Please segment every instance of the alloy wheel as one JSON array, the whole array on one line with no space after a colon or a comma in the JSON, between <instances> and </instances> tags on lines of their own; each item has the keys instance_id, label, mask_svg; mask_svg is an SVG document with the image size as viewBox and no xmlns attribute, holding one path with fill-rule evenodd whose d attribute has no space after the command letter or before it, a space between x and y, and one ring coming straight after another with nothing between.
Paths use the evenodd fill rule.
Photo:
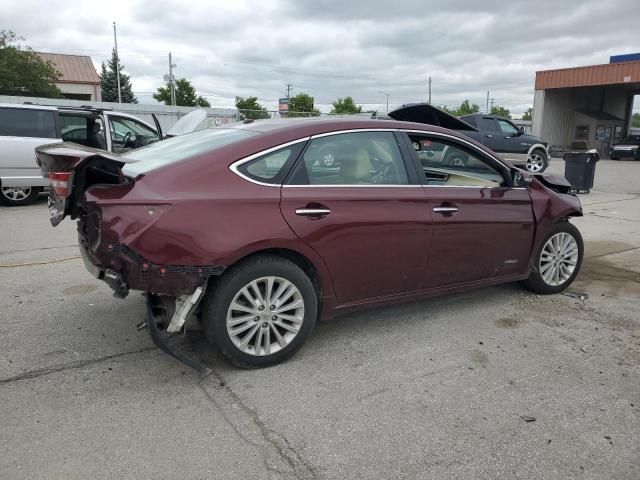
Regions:
<instances>
[{"instance_id":1,"label":"alloy wheel","mask_svg":"<svg viewBox=\"0 0 640 480\"><path fill-rule=\"evenodd\" d=\"M23 187L2 187L1 190L4 197L12 201L18 202L23 201L28 198L31 193L31 188L29 187L21 188Z\"/></svg>"},{"instance_id":2,"label":"alloy wheel","mask_svg":"<svg viewBox=\"0 0 640 480\"><path fill-rule=\"evenodd\" d=\"M569 280L573 274L578 262L579 251L577 241L571 234L564 232L560 232L549 238L545 244L541 252L539 262L539 271L542 278L545 283L551 286L560 286Z\"/></svg>"},{"instance_id":3,"label":"alloy wheel","mask_svg":"<svg viewBox=\"0 0 640 480\"><path fill-rule=\"evenodd\" d=\"M535 173L541 172L545 166L545 159L541 154L534 152L527 158L525 166L528 171Z\"/></svg>"},{"instance_id":4,"label":"alloy wheel","mask_svg":"<svg viewBox=\"0 0 640 480\"><path fill-rule=\"evenodd\" d=\"M305 307L301 291L291 282L281 277L269 276L259 278L248 283L238 291L231 302L227 312L226 325L229 337L237 348L246 354L257 356L264 356L274 354L289 345L297 335L304 321Z\"/></svg>"}]
</instances>

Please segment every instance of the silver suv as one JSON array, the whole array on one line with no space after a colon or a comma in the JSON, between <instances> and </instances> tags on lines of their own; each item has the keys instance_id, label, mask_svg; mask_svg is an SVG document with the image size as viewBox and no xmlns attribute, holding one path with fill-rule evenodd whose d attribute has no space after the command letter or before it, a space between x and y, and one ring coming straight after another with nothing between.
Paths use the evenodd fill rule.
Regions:
<instances>
[{"instance_id":1,"label":"silver suv","mask_svg":"<svg viewBox=\"0 0 640 480\"><path fill-rule=\"evenodd\" d=\"M11 206L24 205L34 202L41 191L50 184L43 178L35 160L34 149L40 145L67 141L116 153L122 153L162 139L162 131L154 115L155 128L132 115L120 112L89 107L68 107L27 104L0 104L0 203Z\"/></svg>"}]
</instances>

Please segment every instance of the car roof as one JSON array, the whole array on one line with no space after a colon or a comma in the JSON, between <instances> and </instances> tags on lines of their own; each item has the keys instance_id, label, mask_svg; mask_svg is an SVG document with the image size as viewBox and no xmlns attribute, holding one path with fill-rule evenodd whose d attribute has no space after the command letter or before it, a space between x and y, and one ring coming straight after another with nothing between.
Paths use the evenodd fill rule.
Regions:
<instances>
[{"instance_id":1,"label":"car roof","mask_svg":"<svg viewBox=\"0 0 640 480\"><path fill-rule=\"evenodd\" d=\"M352 118L340 117L285 118L245 121L215 128L232 128L249 130L257 133L270 134L287 133L294 137L303 137L344 130L377 129L404 130L418 130L426 132L434 132L447 133L462 138L467 138L457 132L440 127L422 123L380 119L372 119L354 115Z\"/></svg>"},{"instance_id":2,"label":"car roof","mask_svg":"<svg viewBox=\"0 0 640 480\"><path fill-rule=\"evenodd\" d=\"M42 110L53 110L54 112L58 108L54 106L49 106L30 104L6 103L0 103L0 107L3 108L25 109Z\"/></svg>"}]
</instances>

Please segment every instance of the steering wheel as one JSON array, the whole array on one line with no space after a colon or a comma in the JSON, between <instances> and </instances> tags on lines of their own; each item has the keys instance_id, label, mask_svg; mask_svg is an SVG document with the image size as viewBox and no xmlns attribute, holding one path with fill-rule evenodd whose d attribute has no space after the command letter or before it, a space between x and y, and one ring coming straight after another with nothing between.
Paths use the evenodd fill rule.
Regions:
<instances>
[{"instance_id":1,"label":"steering wheel","mask_svg":"<svg viewBox=\"0 0 640 480\"><path fill-rule=\"evenodd\" d=\"M392 171L392 163L385 163L374 157L372 157L371 162L374 167L374 172L371 176L371 182L375 184L381 184L385 183L385 179L389 177Z\"/></svg>"},{"instance_id":2,"label":"steering wheel","mask_svg":"<svg viewBox=\"0 0 640 480\"><path fill-rule=\"evenodd\" d=\"M127 145L131 137L131 133L130 131L126 133L122 140L122 146L124 149Z\"/></svg>"}]
</instances>

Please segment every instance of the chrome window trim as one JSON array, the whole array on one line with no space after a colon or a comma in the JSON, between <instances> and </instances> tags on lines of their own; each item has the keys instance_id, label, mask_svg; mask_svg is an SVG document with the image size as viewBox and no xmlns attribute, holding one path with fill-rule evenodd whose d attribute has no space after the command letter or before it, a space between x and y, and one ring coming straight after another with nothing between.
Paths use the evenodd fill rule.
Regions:
<instances>
[{"instance_id":1,"label":"chrome window trim","mask_svg":"<svg viewBox=\"0 0 640 480\"><path fill-rule=\"evenodd\" d=\"M309 136L274 146L238 160L232 163L229 167L231 171L240 177L252 183L263 186L270 187L281 188L283 184L277 183L268 183L259 181L251 178L245 175L238 170L240 166L255 159L273 152L279 150L283 149L295 144L307 141L312 137Z\"/></svg>"},{"instance_id":2,"label":"chrome window trim","mask_svg":"<svg viewBox=\"0 0 640 480\"><path fill-rule=\"evenodd\" d=\"M237 168L240 166L259 157L301 142L305 142L317 138L348 133L375 132L396 132L413 133L425 135L431 135L461 142L467 145L473 149L478 150L476 145L464 139L445 133L431 131L396 128L364 128L362 129L348 129L322 133L304 137L269 148L238 160L230 165L229 169L238 176L254 184L268 187L283 188L473 188L477 189L496 188L505 188L503 187L441 185L403 184L397 185L375 184L351 184L319 185L298 185L276 184L261 182L251 178L241 173ZM479 152L490 157L496 161L509 171L509 167L503 163L500 159L483 151ZM511 189L522 189L526 190L526 187L508 187Z\"/></svg>"},{"instance_id":3,"label":"chrome window trim","mask_svg":"<svg viewBox=\"0 0 640 480\"><path fill-rule=\"evenodd\" d=\"M312 135L311 138L312 139L342 134L355 133L378 132L396 132L401 129L395 128L396 129L390 128L365 128L363 129L352 129L335 131Z\"/></svg>"}]
</instances>

